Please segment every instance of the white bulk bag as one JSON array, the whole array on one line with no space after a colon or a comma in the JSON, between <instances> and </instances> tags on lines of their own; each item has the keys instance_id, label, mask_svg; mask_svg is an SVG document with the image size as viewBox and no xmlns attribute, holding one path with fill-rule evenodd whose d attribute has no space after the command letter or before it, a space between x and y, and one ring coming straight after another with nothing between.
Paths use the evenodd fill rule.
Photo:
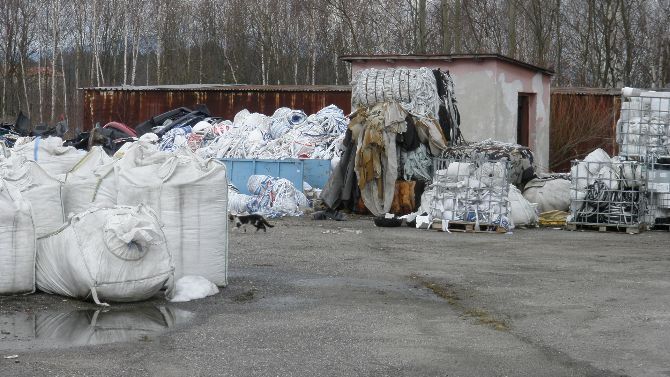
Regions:
<instances>
[{"instance_id":1,"label":"white bulk bag","mask_svg":"<svg viewBox=\"0 0 670 377\"><path fill-rule=\"evenodd\" d=\"M155 210L164 226L168 247L173 257L175 266L175 275L177 279L185 275L195 275L202 276L220 286L227 286L228 247L227 194L228 188L225 165L217 160L203 160L187 149L180 149L174 153L157 152L140 143L135 143L115 165L118 187L118 204L129 205L146 204Z\"/></svg>"},{"instance_id":2,"label":"white bulk bag","mask_svg":"<svg viewBox=\"0 0 670 377\"><path fill-rule=\"evenodd\" d=\"M155 212L146 206L141 205L136 207L118 206L114 208L101 209L95 208L71 217L68 223L56 232L38 239L36 271L37 287L44 292L85 299L91 296L98 305L103 300L126 302L145 300L153 296L167 284L170 295L174 284L172 258L167 248L164 235Z\"/></svg>"},{"instance_id":3,"label":"white bulk bag","mask_svg":"<svg viewBox=\"0 0 670 377\"><path fill-rule=\"evenodd\" d=\"M35 238L34 229L29 202L22 197L20 191L0 178L0 295L30 293L34 292L35 286Z\"/></svg>"},{"instance_id":4,"label":"white bulk bag","mask_svg":"<svg viewBox=\"0 0 670 377\"><path fill-rule=\"evenodd\" d=\"M117 187L114 172L114 167L115 159L109 157L101 147L95 146L84 156L71 171L66 174L62 191L64 213L67 215L79 213L87 210L92 207L105 208L116 206Z\"/></svg>"},{"instance_id":5,"label":"white bulk bag","mask_svg":"<svg viewBox=\"0 0 670 377\"><path fill-rule=\"evenodd\" d=\"M19 189L23 198L30 202L35 226L35 233L37 237L50 233L60 228L67 219L63 211L63 207L61 191L62 187L62 181L45 171L40 164L17 156L11 158L12 163L4 166L2 173L4 179Z\"/></svg>"},{"instance_id":6,"label":"white bulk bag","mask_svg":"<svg viewBox=\"0 0 670 377\"><path fill-rule=\"evenodd\" d=\"M524 225L533 225L537 224L538 219L536 211L533 205L529 201L524 198L519 189L517 187L511 184L509 186L508 198L510 206L510 216L515 226Z\"/></svg>"},{"instance_id":7,"label":"white bulk bag","mask_svg":"<svg viewBox=\"0 0 670 377\"><path fill-rule=\"evenodd\" d=\"M73 168L86 153L85 151L79 150L73 147L64 147L62 138L56 137L49 137L44 139L40 137L36 137L35 139L23 145L15 146L12 150L12 154L22 156L29 160L38 162L46 171L53 175L65 174Z\"/></svg>"},{"instance_id":8,"label":"white bulk bag","mask_svg":"<svg viewBox=\"0 0 670 377\"><path fill-rule=\"evenodd\" d=\"M523 195L530 203L537 203L539 212L541 213L554 210L568 211L571 197L570 195L571 181L564 179L552 179L548 180L542 179L533 179L526 184Z\"/></svg>"}]
</instances>

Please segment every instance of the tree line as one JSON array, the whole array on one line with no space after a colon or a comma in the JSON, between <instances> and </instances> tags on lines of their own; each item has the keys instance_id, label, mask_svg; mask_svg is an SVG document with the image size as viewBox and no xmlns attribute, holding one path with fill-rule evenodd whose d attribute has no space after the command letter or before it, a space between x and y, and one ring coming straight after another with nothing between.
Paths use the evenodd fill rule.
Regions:
<instances>
[{"instance_id":1,"label":"tree line","mask_svg":"<svg viewBox=\"0 0 670 377\"><path fill-rule=\"evenodd\" d=\"M252 0L0 0L0 121L11 121L21 110L36 123L52 123L64 117L76 124L82 104L77 88L95 86L176 84L191 83L294 84L348 84L350 77L349 66L337 57L347 54L413 54L498 53L555 70L552 86L620 87L624 85L643 87L666 87L670 85L670 0Z\"/></svg>"}]
</instances>

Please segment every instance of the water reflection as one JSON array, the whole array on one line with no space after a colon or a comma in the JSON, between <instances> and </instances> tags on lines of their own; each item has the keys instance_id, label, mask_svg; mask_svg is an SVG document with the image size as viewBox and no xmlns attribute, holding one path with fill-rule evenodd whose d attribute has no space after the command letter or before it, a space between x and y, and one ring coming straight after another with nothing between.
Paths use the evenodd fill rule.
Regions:
<instances>
[{"instance_id":1,"label":"water reflection","mask_svg":"<svg viewBox=\"0 0 670 377\"><path fill-rule=\"evenodd\" d=\"M155 336L168 329L188 322L192 319L193 313L184 310L163 306L144 307L115 308L92 310L76 310L61 312L16 313L0 314L0 349L7 345L28 342L32 343L36 342L46 345L59 345L80 346L132 341L153 341Z\"/></svg>"}]
</instances>

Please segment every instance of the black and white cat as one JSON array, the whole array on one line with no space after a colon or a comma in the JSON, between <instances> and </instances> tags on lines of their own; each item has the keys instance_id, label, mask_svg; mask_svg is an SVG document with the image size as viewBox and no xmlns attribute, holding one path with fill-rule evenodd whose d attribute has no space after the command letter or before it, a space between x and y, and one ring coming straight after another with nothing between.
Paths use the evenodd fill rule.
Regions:
<instances>
[{"instance_id":1,"label":"black and white cat","mask_svg":"<svg viewBox=\"0 0 670 377\"><path fill-rule=\"evenodd\" d=\"M269 224L266 219L262 216L258 214L242 215L237 215L229 214L229 220L234 222L235 227L239 229L242 228L246 233L246 223L256 227L256 231L263 229L265 233L268 227L272 228L274 225Z\"/></svg>"}]
</instances>

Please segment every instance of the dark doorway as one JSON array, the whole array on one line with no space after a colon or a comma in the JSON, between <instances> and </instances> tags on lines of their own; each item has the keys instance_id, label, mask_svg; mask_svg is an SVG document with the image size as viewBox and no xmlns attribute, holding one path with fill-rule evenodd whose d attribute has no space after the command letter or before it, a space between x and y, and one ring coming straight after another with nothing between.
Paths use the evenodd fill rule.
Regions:
<instances>
[{"instance_id":1,"label":"dark doorway","mask_svg":"<svg viewBox=\"0 0 670 377\"><path fill-rule=\"evenodd\" d=\"M529 146L529 111L530 95L520 93L518 96L517 128L517 143L524 146Z\"/></svg>"}]
</instances>

